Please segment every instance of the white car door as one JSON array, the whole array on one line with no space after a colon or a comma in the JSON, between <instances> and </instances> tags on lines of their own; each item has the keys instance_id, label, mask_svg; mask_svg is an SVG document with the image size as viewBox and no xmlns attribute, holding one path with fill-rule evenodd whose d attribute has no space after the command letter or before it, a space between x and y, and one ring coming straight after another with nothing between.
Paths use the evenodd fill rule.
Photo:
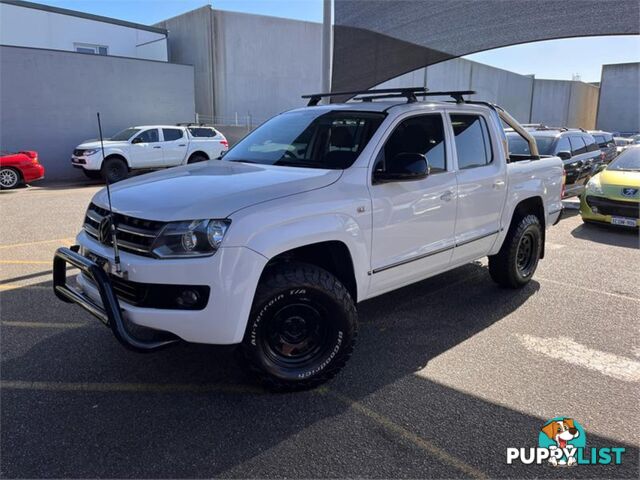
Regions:
<instances>
[{"instance_id":1,"label":"white car door","mask_svg":"<svg viewBox=\"0 0 640 480\"><path fill-rule=\"evenodd\" d=\"M506 198L506 165L499 150L501 143L498 138L492 138L488 124L489 120L479 113L452 113L450 117L456 155L456 169L458 192L457 214L455 232L455 240L456 246L452 261L458 263L479 258L487 254L493 245L501 228L500 221Z\"/></svg>"},{"instance_id":2,"label":"white car door","mask_svg":"<svg viewBox=\"0 0 640 480\"><path fill-rule=\"evenodd\" d=\"M157 128L150 128L142 131L131 140L130 155L132 168L151 168L164 166L164 161L161 143L160 142L159 132Z\"/></svg>"},{"instance_id":3,"label":"white car door","mask_svg":"<svg viewBox=\"0 0 640 480\"><path fill-rule=\"evenodd\" d=\"M167 167L181 165L184 161L188 148L188 140L183 129L179 128L161 128L163 137L162 148L164 156L164 162Z\"/></svg>"},{"instance_id":4,"label":"white car door","mask_svg":"<svg viewBox=\"0 0 640 480\"><path fill-rule=\"evenodd\" d=\"M373 296L445 270L450 263L454 244L454 229L456 213L456 175L451 164L446 130L444 126L444 117L440 112L401 117L377 154L371 187L373 224L372 241L370 292ZM401 153L419 153L425 155L430 167L430 174L421 180L375 183L375 170L383 170Z\"/></svg>"}]
</instances>

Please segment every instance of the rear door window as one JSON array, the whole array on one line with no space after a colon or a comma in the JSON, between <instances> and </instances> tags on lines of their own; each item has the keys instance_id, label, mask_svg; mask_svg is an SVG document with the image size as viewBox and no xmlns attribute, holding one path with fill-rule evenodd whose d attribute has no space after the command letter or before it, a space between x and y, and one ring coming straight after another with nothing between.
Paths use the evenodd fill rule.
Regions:
<instances>
[{"instance_id":1,"label":"rear door window","mask_svg":"<svg viewBox=\"0 0 640 480\"><path fill-rule=\"evenodd\" d=\"M555 150L555 154L559 153L560 152L567 152L571 153L572 149L571 150L571 145L567 137L563 137L559 139Z\"/></svg>"},{"instance_id":2,"label":"rear door window","mask_svg":"<svg viewBox=\"0 0 640 480\"><path fill-rule=\"evenodd\" d=\"M587 147L587 151L591 152L594 151L598 151L599 147L595 140L592 136L586 136L582 138L585 140Z\"/></svg>"},{"instance_id":3,"label":"rear door window","mask_svg":"<svg viewBox=\"0 0 640 480\"><path fill-rule=\"evenodd\" d=\"M179 129L167 128L163 128L162 131L163 131L164 141L174 141L183 138L183 131Z\"/></svg>"},{"instance_id":4,"label":"rear door window","mask_svg":"<svg viewBox=\"0 0 640 480\"><path fill-rule=\"evenodd\" d=\"M571 149L572 155L577 155L585 153L587 149L586 145L582 137L578 136L571 136L569 138L571 145Z\"/></svg>"},{"instance_id":5,"label":"rear door window","mask_svg":"<svg viewBox=\"0 0 640 480\"><path fill-rule=\"evenodd\" d=\"M450 116L455 139L458 164L458 169L464 169L480 167L487 165L492 162L493 158L492 147L488 129L486 122L482 116L469 114L454 114Z\"/></svg>"}]
</instances>

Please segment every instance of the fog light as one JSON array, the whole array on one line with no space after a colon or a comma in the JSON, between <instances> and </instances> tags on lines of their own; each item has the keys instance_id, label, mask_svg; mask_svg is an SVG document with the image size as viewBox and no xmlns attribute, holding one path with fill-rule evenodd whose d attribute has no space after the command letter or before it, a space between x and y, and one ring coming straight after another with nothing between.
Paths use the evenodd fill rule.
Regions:
<instances>
[{"instance_id":1,"label":"fog light","mask_svg":"<svg viewBox=\"0 0 640 480\"><path fill-rule=\"evenodd\" d=\"M199 293L194 290L188 289L182 291L179 296L175 299L176 304L182 307L192 307L197 304L200 299Z\"/></svg>"}]
</instances>

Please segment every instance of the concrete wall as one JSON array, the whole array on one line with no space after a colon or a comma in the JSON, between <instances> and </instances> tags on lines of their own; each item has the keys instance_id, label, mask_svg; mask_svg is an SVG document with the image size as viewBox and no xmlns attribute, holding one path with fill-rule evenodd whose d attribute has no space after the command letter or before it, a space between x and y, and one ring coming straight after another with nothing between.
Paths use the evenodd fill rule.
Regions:
<instances>
[{"instance_id":1,"label":"concrete wall","mask_svg":"<svg viewBox=\"0 0 640 480\"><path fill-rule=\"evenodd\" d=\"M203 120L226 124L235 123L236 114L240 123L245 124L249 115L253 126L282 111L303 105L301 94L319 91L321 84L321 25L317 23L214 10L204 7L162 22L156 25L169 30L169 48L171 61L196 65L196 103L198 112ZM209 97L214 92L213 104ZM212 64L213 79L209 70Z\"/></svg>"},{"instance_id":2,"label":"concrete wall","mask_svg":"<svg viewBox=\"0 0 640 480\"><path fill-rule=\"evenodd\" d=\"M0 3L0 44L6 45L58 50L75 51L75 44L83 44L107 46L109 55L164 61L168 60L166 35L142 29L138 29L115 24L14 5Z\"/></svg>"},{"instance_id":3,"label":"concrete wall","mask_svg":"<svg viewBox=\"0 0 640 480\"><path fill-rule=\"evenodd\" d=\"M470 98L499 104L507 110L520 122L541 122L550 125L589 128L594 128L598 94L598 87L583 82L544 80L518 74L464 59L454 59L408 73L377 86L377 88L390 88L404 86L427 86L431 91L444 90L474 90L478 93ZM449 98L431 97L436 100L449 100Z\"/></svg>"},{"instance_id":4,"label":"concrete wall","mask_svg":"<svg viewBox=\"0 0 640 480\"><path fill-rule=\"evenodd\" d=\"M123 128L134 125L185 122L194 120L193 67L160 62L36 49L0 46L0 146L4 151L35 150L39 152L41 163L47 168L46 179L70 179L82 177L82 173L70 167L70 156L74 147L85 140L97 137L96 112L101 112L104 136L108 136Z\"/></svg>"},{"instance_id":5,"label":"concrete wall","mask_svg":"<svg viewBox=\"0 0 640 480\"><path fill-rule=\"evenodd\" d=\"M616 132L640 132L640 63L627 63L629 64L603 65L597 123L597 128L607 131Z\"/></svg>"},{"instance_id":6,"label":"concrete wall","mask_svg":"<svg viewBox=\"0 0 640 480\"><path fill-rule=\"evenodd\" d=\"M213 19L212 10L208 5L179 16L168 19L155 26L169 30L169 58L171 62L193 65L194 69L195 95L195 110L207 121L211 121L214 114L213 63L213 52L212 48L213 36Z\"/></svg>"}]
</instances>

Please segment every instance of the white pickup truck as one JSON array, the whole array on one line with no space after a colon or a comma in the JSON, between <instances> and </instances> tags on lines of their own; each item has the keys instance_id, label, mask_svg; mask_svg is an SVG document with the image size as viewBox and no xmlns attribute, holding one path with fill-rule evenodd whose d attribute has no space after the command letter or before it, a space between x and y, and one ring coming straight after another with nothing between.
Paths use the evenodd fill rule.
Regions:
<instances>
[{"instance_id":1,"label":"white pickup truck","mask_svg":"<svg viewBox=\"0 0 640 480\"><path fill-rule=\"evenodd\" d=\"M71 159L72 166L82 169L87 177L94 179L102 177L112 183L122 180L133 170L147 170L171 167L219 158L228 148L228 143L225 137L213 127L190 124L186 126L177 125L159 125L139 126L128 128L109 138L104 140L104 161L102 154L100 140L94 140L82 143L74 149Z\"/></svg>"},{"instance_id":2,"label":"white pickup truck","mask_svg":"<svg viewBox=\"0 0 640 480\"><path fill-rule=\"evenodd\" d=\"M416 95L430 95L416 88L389 94L395 101L363 96L363 102L317 105L322 94L313 96L307 107L285 112L264 123L230 150L221 161L189 165L120 182L111 189L111 210L106 188L97 193L90 204L75 247L58 249L54 261L54 291L61 300L77 303L108 325L118 340L135 351L153 351L180 340L210 344L239 344L243 359L266 385L283 391L310 388L332 378L352 354L357 328L357 303L487 256L491 278L504 287L519 288L529 283L544 252L545 229L558 221L562 211L563 165L558 157L539 158L534 140L505 112L492 104L462 101L461 92L450 92L458 102L417 102ZM523 135L531 145L530 158L510 158L501 119ZM81 269L76 284L66 278L67 263ZM120 262L116 262L111 227L114 223Z\"/></svg>"}]
</instances>

